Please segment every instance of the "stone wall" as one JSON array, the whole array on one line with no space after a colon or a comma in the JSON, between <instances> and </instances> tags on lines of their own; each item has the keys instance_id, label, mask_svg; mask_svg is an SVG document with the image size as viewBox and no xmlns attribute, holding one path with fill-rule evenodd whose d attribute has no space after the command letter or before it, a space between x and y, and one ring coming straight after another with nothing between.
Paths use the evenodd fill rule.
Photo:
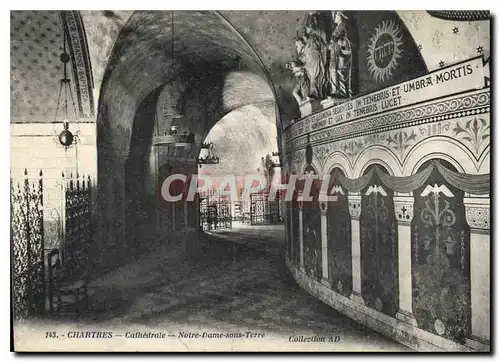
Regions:
<instances>
[{"instance_id":1,"label":"stone wall","mask_svg":"<svg viewBox=\"0 0 500 362\"><path fill-rule=\"evenodd\" d=\"M490 160L490 88L486 84L482 58L473 58L467 61L347 102L301 119L285 131L283 141L285 173L304 175L313 171L320 178L330 175L330 185L325 196L337 196L331 201L306 202L299 196L296 203L289 203L286 213L287 237L287 264L298 283L312 294L351 318L418 350L488 350L490 346L490 267L490 201L489 186ZM466 183L482 179L483 189L463 187L448 177L447 169ZM442 82L453 82L448 73L461 67L467 70L460 79L460 87ZM383 102L395 97L401 98L397 105L384 107ZM372 105L371 111L354 112L367 104ZM426 90L416 90L414 85L428 83ZM437 159L442 171L433 168Z\"/></svg>"},{"instance_id":2,"label":"stone wall","mask_svg":"<svg viewBox=\"0 0 500 362\"><path fill-rule=\"evenodd\" d=\"M60 145L57 136L63 129L63 123L46 124L40 123L20 123L11 125L11 166L10 171L14 186L23 181L25 169L29 179L37 179L41 170L42 172L44 195L45 248L55 247L61 244L62 240L61 228L63 211L62 188L63 172L66 179L75 178L77 174L86 177L90 176L91 184L95 185L97 173L96 156L96 131L94 123L83 122L85 123L70 123L70 130L73 134L78 135L78 142L71 147L66 149Z\"/></svg>"}]
</instances>

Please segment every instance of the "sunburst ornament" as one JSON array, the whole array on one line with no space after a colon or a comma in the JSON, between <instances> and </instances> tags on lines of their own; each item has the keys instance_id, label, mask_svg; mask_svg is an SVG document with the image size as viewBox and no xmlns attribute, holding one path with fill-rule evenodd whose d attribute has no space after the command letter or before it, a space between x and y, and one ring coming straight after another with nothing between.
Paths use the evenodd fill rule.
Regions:
<instances>
[{"instance_id":1,"label":"sunburst ornament","mask_svg":"<svg viewBox=\"0 0 500 362\"><path fill-rule=\"evenodd\" d=\"M367 58L370 72L373 78L378 81L381 82L392 76L398 64L398 60L402 57L403 36L398 25L392 20L384 21L378 26L370 40L368 48L368 56Z\"/></svg>"}]
</instances>

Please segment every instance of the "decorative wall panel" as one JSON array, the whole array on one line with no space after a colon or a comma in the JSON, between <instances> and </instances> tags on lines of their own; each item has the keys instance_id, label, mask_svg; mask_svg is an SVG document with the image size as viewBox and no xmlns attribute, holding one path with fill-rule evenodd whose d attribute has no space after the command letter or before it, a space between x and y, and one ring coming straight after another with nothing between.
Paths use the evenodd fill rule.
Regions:
<instances>
[{"instance_id":1,"label":"decorative wall panel","mask_svg":"<svg viewBox=\"0 0 500 362\"><path fill-rule=\"evenodd\" d=\"M413 299L413 310L418 323L419 327L435 334L463 343L470 334L471 323L470 276L470 231L466 221L465 210L463 202L464 192L450 185L437 170L434 170L425 184L414 191L414 216L412 224L412 251ZM447 168L454 170L452 166L448 163L441 161ZM427 167L428 162L421 167Z\"/></svg>"},{"instance_id":2,"label":"decorative wall panel","mask_svg":"<svg viewBox=\"0 0 500 362\"><path fill-rule=\"evenodd\" d=\"M328 204L327 214L328 262L328 275L332 289L347 297L351 294L352 288L352 261L351 238L351 221L349 211L348 191L339 184L338 180L335 176L336 172L343 173L338 169L334 169L330 178L332 185L330 194L337 196L337 201L330 201Z\"/></svg>"},{"instance_id":3,"label":"decorative wall panel","mask_svg":"<svg viewBox=\"0 0 500 362\"><path fill-rule=\"evenodd\" d=\"M307 274L316 279L320 280L322 276L322 262L321 239L321 221L320 210L318 202L318 198L319 190L315 188L314 183L310 193L312 197L313 201L303 201L303 234L304 256L304 267ZM308 165L305 170L305 174L316 175L316 172L313 167Z\"/></svg>"},{"instance_id":4,"label":"decorative wall panel","mask_svg":"<svg viewBox=\"0 0 500 362\"><path fill-rule=\"evenodd\" d=\"M292 259L294 263L297 267L300 266L300 234L299 221L300 223L299 214L299 205L297 201L297 195L296 192L291 202L292 234L291 240L292 244L291 248L292 250Z\"/></svg>"},{"instance_id":5,"label":"decorative wall panel","mask_svg":"<svg viewBox=\"0 0 500 362\"><path fill-rule=\"evenodd\" d=\"M374 174L371 181L361 192L362 200L360 221L361 237L361 290L364 301L367 305L388 315L394 316L398 310L399 302L398 257L398 242L397 223L394 212L393 199L393 191L381 185L378 175Z\"/></svg>"}]
</instances>

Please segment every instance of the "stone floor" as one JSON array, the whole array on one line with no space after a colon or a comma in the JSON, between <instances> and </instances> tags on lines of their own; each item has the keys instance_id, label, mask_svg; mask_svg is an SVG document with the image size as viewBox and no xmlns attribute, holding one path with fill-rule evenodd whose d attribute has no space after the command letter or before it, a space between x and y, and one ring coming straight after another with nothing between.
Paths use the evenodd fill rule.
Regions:
<instances>
[{"instance_id":1,"label":"stone floor","mask_svg":"<svg viewBox=\"0 0 500 362\"><path fill-rule=\"evenodd\" d=\"M246 331L266 333L266 345L250 344L242 349L271 350L275 349L333 351L337 350L360 351L407 351L407 348L345 317L298 287L287 271L284 262L284 226L250 226L236 225L233 229L204 235L202 252L198 258L179 257L180 252L167 247L160 248L140 258L134 263L123 266L93 281L90 286L92 311L78 322L79 326L109 326L122 331L140 328L166 331L187 349L193 349L191 341L178 338L179 331ZM338 336L340 340L336 343L289 343L292 336L317 336L327 338ZM205 344L203 350L212 349ZM214 344L213 349L220 350Z\"/></svg>"}]
</instances>

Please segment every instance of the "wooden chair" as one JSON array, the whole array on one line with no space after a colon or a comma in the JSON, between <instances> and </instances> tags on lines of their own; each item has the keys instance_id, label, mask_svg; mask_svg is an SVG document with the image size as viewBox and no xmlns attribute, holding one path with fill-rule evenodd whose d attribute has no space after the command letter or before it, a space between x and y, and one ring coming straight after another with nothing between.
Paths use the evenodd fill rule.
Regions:
<instances>
[{"instance_id":1,"label":"wooden chair","mask_svg":"<svg viewBox=\"0 0 500 362\"><path fill-rule=\"evenodd\" d=\"M68 274L67 268L62 268L59 249L53 249L48 252L47 257L48 274L47 278L48 284L48 293L49 311L51 315L69 315L82 314L88 310L88 289L89 275L87 271L83 272L78 278L70 278Z\"/></svg>"}]
</instances>

